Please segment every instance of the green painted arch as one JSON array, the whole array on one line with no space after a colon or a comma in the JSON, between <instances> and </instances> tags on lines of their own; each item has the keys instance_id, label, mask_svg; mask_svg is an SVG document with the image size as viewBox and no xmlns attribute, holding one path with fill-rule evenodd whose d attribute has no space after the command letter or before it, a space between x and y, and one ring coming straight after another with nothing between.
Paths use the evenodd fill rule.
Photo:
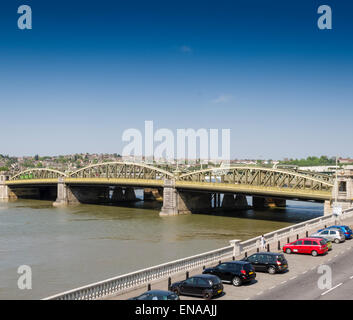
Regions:
<instances>
[{"instance_id":1,"label":"green painted arch","mask_svg":"<svg viewBox=\"0 0 353 320\"><path fill-rule=\"evenodd\" d=\"M52 178L67 177L67 175L63 172L54 169L40 168L31 168L22 171L18 173L11 177L10 178L9 180L13 181L13 180L34 179L41 179Z\"/></svg>"},{"instance_id":2,"label":"green painted arch","mask_svg":"<svg viewBox=\"0 0 353 320\"><path fill-rule=\"evenodd\" d=\"M106 168L106 173L114 173L113 170L114 168L123 167L133 169L139 168L141 170L136 173L148 175L148 173L155 173L159 175L164 178L168 178L171 179L175 177L171 172L152 166L143 163L127 162L102 162L104 163L93 164L77 170L72 172L67 176L70 178L81 177L88 173L87 177L91 177L89 171L98 173L103 172L96 169ZM116 175L118 176L120 172L116 171Z\"/></svg>"}]
</instances>

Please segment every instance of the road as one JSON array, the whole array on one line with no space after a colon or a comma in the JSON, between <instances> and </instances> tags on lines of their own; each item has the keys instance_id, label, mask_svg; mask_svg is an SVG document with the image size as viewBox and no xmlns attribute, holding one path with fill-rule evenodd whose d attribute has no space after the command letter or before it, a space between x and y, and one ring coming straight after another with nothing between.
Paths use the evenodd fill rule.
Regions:
<instances>
[{"instance_id":1,"label":"road","mask_svg":"<svg viewBox=\"0 0 353 320\"><path fill-rule=\"evenodd\" d=\"M327 260L324 265L330 267L332 277L330 289L329 287L319 289L320 278L322 279L323 275L328 275L329 271L324 267L325 269L323 273L319 273L319 267L313 268L308 271L303 273L295 278L288 281L284 284L279 285L255 297L256 300L336 300L353 300L353 240L345 242L345 248L335 249L329 253L330 257ZM336 245L338 248L340 245Z\"/></svg>"}]
</instances>

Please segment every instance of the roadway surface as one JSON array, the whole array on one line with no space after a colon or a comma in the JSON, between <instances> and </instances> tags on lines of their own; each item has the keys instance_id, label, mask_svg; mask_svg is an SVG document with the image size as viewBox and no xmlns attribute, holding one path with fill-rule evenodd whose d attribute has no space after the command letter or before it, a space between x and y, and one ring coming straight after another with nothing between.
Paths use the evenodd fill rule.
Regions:
<instances>
[{"instance_id":1,"label":"roadway surface","mask_svg":"<svg viewBox=\"0 0 353 320\"><path fill-rule=\"evenodd\" d=\"M353 240L349 240L344 247L341 244L341 248L334 248L328 255L328 259L325 259L325 265L329 266L332 274L331 287L322 288L322 289L319 288L320 278L323 274L328 275L328 272L319 273L317 268L311 268L308 272L304 272L295 278L290 280L283 284L257 295L254 299L261 300L338 300L353 300ZM340 246L339 244L334 247Z\"/></svg>"},{"instance_id":2,"label":"roadway surface","mask_svg":"<svg viewBox=\"0 0 353 320\"><path fill-rule=\"evenodd\" d=\"M311 255L293 254L285 254L289 267L289 271L285 273L272 275L267 273L263 273L257 272L256 279L251 283L236 287L230 284L224 283L224 294L213 299L228 300L246 300L250 299L275 300L283 300L287 299L291 300L320 299L353 299L353 240L347 240L343 243L337 244L333 243L333 249L323 256L312 257ZM331 267L332 273L332 288L319 289L318 284L318 279L324 275L318 272L319 265L327 265ZM144 287L118 296L107 297L106 299L117 299L122 300L139 295L146 291L148 287ZM152 289L156 289L167 290L167 280L162 280L152 284ZM185 274L172 277L172 283L178 281L185 279ZM180 296L180 300L200 300L201 298L186 296ZM202 273L202 269L191 271L190 276Z\"/></svg>"}]
</instances>

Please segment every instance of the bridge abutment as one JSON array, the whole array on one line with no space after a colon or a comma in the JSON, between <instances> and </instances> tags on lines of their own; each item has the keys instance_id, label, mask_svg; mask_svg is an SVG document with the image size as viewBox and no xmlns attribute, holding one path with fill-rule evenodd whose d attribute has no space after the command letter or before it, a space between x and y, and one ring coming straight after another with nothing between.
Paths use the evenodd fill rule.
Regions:
<instances>
[{"instance_id":1,"label":"bridge abutment","mask_svg":"<svg viewBox=\"0 0 353 320\"><path fill-rule=\"evenodd\" d=\"M10 191L8 186L6 184L7 177L4 175L0 175L0 200L8 200L9 198Z\"/></svg>"},{"instance_id":2,"label":"bridge abutment","mask_svg":"<svg viewBox=\"0 0 353 320\"><path fill-rule=\"evenodd\" d=\"M334 185L332 191L332 199L329 201L325 201L324 210L324 215L328 215L333 213L333 207L339 207L343 210L353 207L353 166L348 166L344 169L340 170L337 174L337 178L334 182Z\"/></svg>"}]
</instances>

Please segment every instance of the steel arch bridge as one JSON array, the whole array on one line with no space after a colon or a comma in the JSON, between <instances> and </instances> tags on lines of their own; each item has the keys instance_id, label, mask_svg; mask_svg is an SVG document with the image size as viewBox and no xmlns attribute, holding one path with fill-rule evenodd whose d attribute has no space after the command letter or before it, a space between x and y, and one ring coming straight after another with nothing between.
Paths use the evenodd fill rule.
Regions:
<instances>
[{"instance_id":1,"label":"steel arch bridge","mask_svg":"<svg viewBox=\"0 0 353 320\"><path fill-rule=\"evenodd\" d=\"M286 170L258 167L252 167L236 166L227 168L215 168L200 170L183 174L179 176L175 186L180 188L191 189L210 190L249 194L256 194L266 196L273 196L319 200L330 200L333 186L333 178L327 175L317 174L310 172L301 172Z\"/></svg>"},{"instance_id":2,"label":"steel arch bridge","mask_svg":"<svg viewBox=\"0 0 353 320\"><path fill-rule=\"evenodd\" d=\"M145 187L164 187L164 180L173 180L175 188L213 192L225 192L242 193L252 195L274 196L318 200L327 200L331 199L333 184L333 176L309 172L259 167L236 166L227 168L214 168L201 170L180 174L174 173L152 166L141 163L125 162L106 162L104 163L93 164L70 173L66 173L51 169L38 168L25 170L13 176L5 183L9 185L20 184L37 184L56 183L60 177L68 184L98 184L125 185Z\"/></svg>"}]
</instances>

